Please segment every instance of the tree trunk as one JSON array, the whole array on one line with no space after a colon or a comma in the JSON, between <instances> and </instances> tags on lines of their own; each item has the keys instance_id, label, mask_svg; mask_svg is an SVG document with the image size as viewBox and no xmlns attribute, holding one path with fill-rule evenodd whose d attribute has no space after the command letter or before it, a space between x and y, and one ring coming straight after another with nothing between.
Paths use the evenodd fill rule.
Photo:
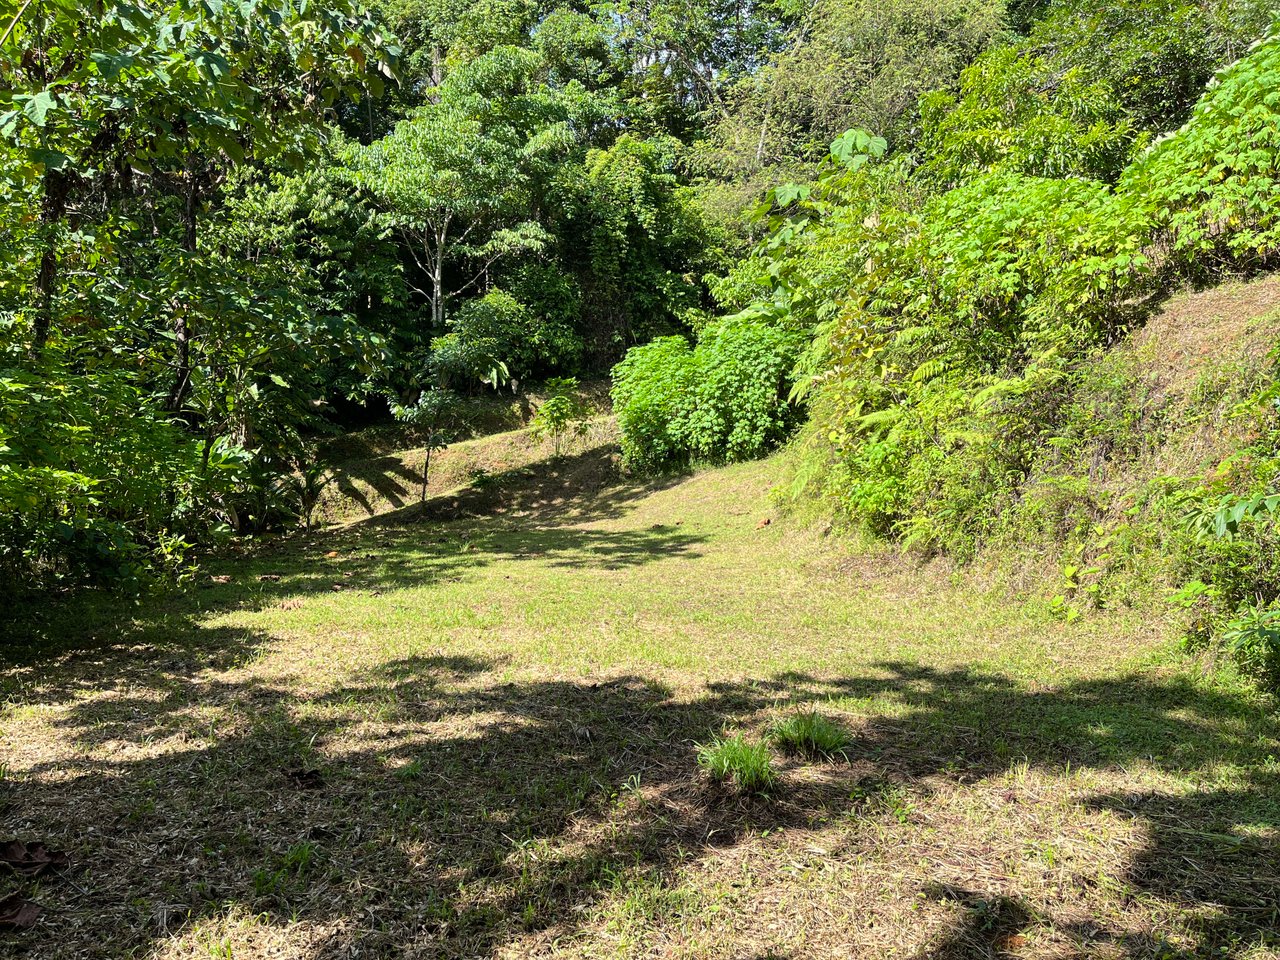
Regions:
<instances>
[{"instance_id":1,"label":"tree trunk","mask_svg":"<svg viewBox=\"0 0 1280 960\"><path fill-rule=\"evenodd\" d=\"M186 304L179 305L175 313L174 326L176 357L174 381L166 401L165 409L172 413L179 413L190 391L191 372L190 351L190 329L188 318L191 308L189 291ZM197 248L196 215L199 193L195 171L189 168L187 188L183 213L184 232L182 247L193 261Z\"/></svg>"},{"instance_id":2,"label":"tree trunk","mask_svg":"<svg viewBox=\"0 0 1280 960\"><path fill-rule=\"evenodd\" d=\"M60 171L50 171L46 174L40 216L40 223L44 233L43 241L45 246L36 283L36 311L31 348L32 359L40 357L46 344L52 328L59 263L54 229L64 216L71 184L68 176Z\"/></svg>"},{"instance_id":3,"label":"tree trunk","mask_svg":"<svg viewBox=\"0 0 1280 960\"><path fill-rule=\"evenodd\" d=\"M447 216L443 223L437 231L433 275L433 325L436 330L443 329L446 319L445 298L443 272L449 222Z\"/></svg>"},{"instance_id":4,"label":"tree trunk","mask_svg":"<svg viewBox=\"0 0 1280 960\"><path fill-rule=\"evenodd\" d=\"M427 439L420 495L420 505L425 506L429 475L429 470L434 442L434 429L428 433Z\"/></svg>"}]
</instances>

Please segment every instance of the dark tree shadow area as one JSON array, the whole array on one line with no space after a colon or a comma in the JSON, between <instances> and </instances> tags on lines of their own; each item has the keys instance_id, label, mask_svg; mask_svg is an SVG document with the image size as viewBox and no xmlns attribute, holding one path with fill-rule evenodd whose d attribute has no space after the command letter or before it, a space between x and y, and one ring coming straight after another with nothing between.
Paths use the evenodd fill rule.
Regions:
<instances>
[{"instance_id":1,"label":"dark tree shadow area","mask_svg":"<svg viewBox=\"0 0 1280 960\"><path fill-rule=\"evenodd\" d=\"M865 677L826 679L794 675L714 686L694 700L680 699L646 677L502 682L503 662L444 656L395 660L313 696L253 678L237 681L199 676L202 668L232 664L261 640L192 628L166 652L119 648L41 682L40 702L64 706L54 721L73 747L71 754L20 757L27 775L6 785L5 834L46 839L72 850L78 867L70 879L41 881L34 897L52 908L37 929L0 941L6 956L121 956L238 909L264 923L302 922L313 934L302 956L491 956L518 937L565 935L627 876L660 884L700 852L767 830L782 835L848 811L852 781L873 776L923 791L925 777L970 782L1007 770L1015 757L1053 770L1147 763L1173 771L1233 763L1251 770L1244 785L1189 794L1098 794L1084 802L1141 821L1150 840L1124 878L1134 893L1190 914L1198 946L1177 950L1155 931L1078 924L1066 930L1082 944L1106 943L1127 957L1241 956L1260 939L1280 947L1280 781L1274 759L1276 719L1253 705L1195 685L1128 677L1029 694L996 675L882 663ZM729 724L756 722L767 712L834 696L893 697L905 708L860 729L849 762L819 781L787 782L772 800L740 800L699 780L693 746ZM1045 918L1013 897L938 886L921 893L959 906L955 929L921 956L948 958L1001 956ZM114 690L111 696L83 697L90 686Z\"/></svg>"},{"instance_id":2,"label":"dark tree shadow area","mask_svg":"<svg viewBox=\"0 0 1280 960\"><path fill-rule=\"evenodd\" d=\"M608 448L595 448L574 456L511 471L471 488L343 526L232 545L205 559L195 583L157 604L87 592L67 602L55 604L28 602L0 610L0 666L31 667L62 653L129 643L151 645L160 651L174 644L189 620L232 609L255 610L307 595L351 591L383 595L397 590L460 581L493 564L535 563L570 570L621 570L660 561L696 557L706 536L685 531L679 519L641 529L594 529L583 525L624 518L638 500L680 481L678 476L626 481L617 476Z\"/></svg>"}]
</instances>

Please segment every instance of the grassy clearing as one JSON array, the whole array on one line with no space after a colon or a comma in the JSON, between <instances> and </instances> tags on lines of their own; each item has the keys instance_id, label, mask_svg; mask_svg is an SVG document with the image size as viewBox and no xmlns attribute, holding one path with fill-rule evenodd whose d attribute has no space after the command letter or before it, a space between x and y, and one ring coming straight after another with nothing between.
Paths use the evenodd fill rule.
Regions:
<instances>
[{"instance_id":1,"label":"grassy clearing","mask_svg":"<svg viewBox=\"0 0 1280 960\"><path fill-rule=\"evenodd\" d=\"M50 909L33 932L0 935L0 955L52 957L922 957L1280 957L1280 724L1273 705L1171 653L1168 625L1147 611L1118 610L1068 627L1035 606L954 584L945 571L852 551L818 532L766 520L776 465L766 462L641 485L617 479L607 444L433 499L424 515L411 508L227 560L185 596L135 608L99 604L57 613L26 612L11 634L0 721L5 833L72 850L78 872L23 888ZM716 789L698 774L697 748L728 728L759 744L778 723L814 710L849 733L842 757L772 756L779 782L766 799Z\"/></svg>"}]
</instances>

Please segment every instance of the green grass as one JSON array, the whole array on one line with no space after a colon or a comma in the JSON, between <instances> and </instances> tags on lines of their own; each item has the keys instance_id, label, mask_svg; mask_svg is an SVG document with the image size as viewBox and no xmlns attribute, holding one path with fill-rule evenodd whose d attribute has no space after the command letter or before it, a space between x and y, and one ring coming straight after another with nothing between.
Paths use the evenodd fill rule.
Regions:
<instances>
[{"instance_id":1,"label":"green grass","mask_svg":"<svg viewBox=\"0 0 1280 960\"><path fill-rule=\"evenodd\" d=\"M819 713L811 710L804 710L775 721L769 728L769 739L783 751L812 758L825 758L844 757L851 743L850 735L842 726Z\"/></svg>"},{"instance_id":2,"label":"green grass","mask_svg":"<svg viewBox=\"0 0 1280 960\"><path fill-rule=\"evenodd\" d=\"M777 786L779 778L773 767L770 752L765 744L748 742L741 733L730 737L717 737L710 742L697 748L697 765L716 781L730 783L741 792L749 794L766 794Z\"/></svg>"},{"instance_id":3,"label":"green grass","mask_svg":"<svg viewBox=\"0 0 1280 960\"><path fill-rule=\"evenodd\" d=\"M0 956L180 958L222 950L235 958L418 955L444 958L957 956L1278 957L1280 722L1272 702L1177 652L1174 625L1159 608L1101 611L1071 625L1050 619L1041 605L953 577L952 572L865 551L777 518L768 499L778 465L769 461L648 482L617 477L610 447L587 447L556 463L538 462L410 509L222 558L186 593L133 604L98 597L26 611L5 631L7 664L0 674L0 793L17 836L70 851L81 872L28 885L0 876L0 896L19 889L50 907L37 929L0 943ZM777 760L770 803L744 802L707 788L696 745L720 729L761 745L780 718L799 728L813 715L839 721L852 742L840 763Z\"/></svg>"}]
</instances>

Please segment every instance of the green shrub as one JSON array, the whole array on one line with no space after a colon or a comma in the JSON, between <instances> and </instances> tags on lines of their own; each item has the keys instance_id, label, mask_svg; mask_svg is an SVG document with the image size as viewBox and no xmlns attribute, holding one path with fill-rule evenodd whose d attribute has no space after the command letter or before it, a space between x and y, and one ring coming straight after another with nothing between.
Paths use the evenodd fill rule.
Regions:
<instances>
[{"instance_id":1,"label":"green shrub","mask_svg":"<svg viewBox=\"0 0 1280 960\"><path fill-rule=\"evenodd\" d=\"M550 378L545 385L547 396L535 413L531 422L531 434L537 440L551 438L556 458L562 456L566 445L571 438L583 436L587 432L589 421L589 410L578 394L579 385L576 378Z\"/></svg>"},{"instance_id":2,"label":"green shrub","mask_svg":"<svg viewBox=\"0 0 1280 960\"><path fill-rule=\"evenodd\" d=\"M810 757L831 758L845 756L851 740L846 730L841 726L815 711L803 711L773 722L769 730L769 740L786 752Z\"/></svg>"},{"instance_id":3,"label":"green shrub","mask_svg":"<svg viewBox=\"0 0 1280 960\"><path fill-rule=\"evenodd\" d=\"M689 453L678 425L692 390L695 373L693 350L685 339L677 336L660 338L640 347L632 348L612 372L612 400L620 428L623 459L630 468L646 470L687 462Z\"/></svg>"},{"instance_id":4,"label":"green shrub","mask_svg":"<svg viewBox=\"0 0 1280 960\"><path fill-rule=\"evenodd\" d=\"M740 733L728 738L718 737L708 744L699 746L697 752L698 766L716 781L732 782L736 789L744 793L765 793L777 785L778 779L767 747L760 743L749 743Z\"/></svg>"},{"instance_id":5,"label":"green shrub","mask_svg":"<svg viewBox=\"0 0 1280 960\"><path fill-rule=\"evenodd\" d=\"M1280 35L1257 44L1250 54L1224 70L1196 106L1191 118L1180 131L1160 143L1125 173L1121 186L1151 219L1154 227L1171 240L1180 267L1202 274L1228 263L1256 268L1274 262L1280 252Z\"/></svg>"},{"instance_id":6,"label":"green shrub","mask_svg":"<svg viewBox=\"0 0 1280 960\"><path fill-rule=\"evenodd\" d=\"M1242 671L1268 689L1280 692L1280 606L1274 602L1267 606L1247 605L1241 609L1224 625L1221 636L1224 647Z\"/></svg>"},{"instance_id":7,"label":"green shrub","mask_svg":"<svg viewBox=\"0 0 1280 960\"><path fill-rule=\"evenodd\" d=\"M684 465L691 461L734 462L761 456L785 438L797 420L797 411L787 398L802 339L799 334L756 313L745 313L715 322L704 329L696 347L692 348L681 338L664 338L632 350L614 370L613 400L622 433L624 459L633 469Z\"/></svg>"},{"instance_id":8,"label":"green shrub","mask_svg":"<svg viewBox=\"0 0 1280 960\"><path fill-rule=\"evenodd\" d=\"M96 369L78 375L51 365L37 373L16 368L0 369L0 591L15 595L42 587L97 583L128 587L145 578L154 561L163 560L166 567L181 566L182 535L212 522L209 495L230 490L240 472L221 468L216 456L203 471L199 442L185 436L122 372Z\"/></svg>"},{"instance_id":9,"label":"green shrub","mask_svg":"<svg viewBox=\"0 0 1280 960\"><path fill-rule=\"evenodd\" d=\"M1140 132L1124 114L1110 86L1080 69L1066 68L1057 60L1030 54L1017 47L1004 47L984 55L963 72L959 95L940 90L921 99L923 133L921 147L925 177L942 185L953 185L983 174L997 171L1059 178L1072 177L1114 179L1123 167Z\"/></svg>"},{"instance_id":10,"label":"green shrub","mask_svg":"<svg viewBox=\"0 0 1280 960\"><path fill-rule=\"evenodd\" d=\"M790 377L802 344L798 334L762 316L745 313L716 322L703 330L694 353L694 374L691 403L686 406L679 424L684 444L695 459L711 461L740 461L760 456L784 439L796 420L796 409L789 403Z\"/></svg>"},{"instance_id":11,"label":"green shrub","mask_svg":"<svg viewBox=\"0 0 1280 960\"><path fill-rule=\"evenodd\" d=\"M507 292L494 288L479 298L465 302L450 321L451 332L433 342L433 348L442 355L447 354L450 366L469 378L490 379L490 370L500 364L511 378L524 379L534 372L572 365L582 353L582 341L567 324L537 314Z\"/></svg>"}]
</instances>

